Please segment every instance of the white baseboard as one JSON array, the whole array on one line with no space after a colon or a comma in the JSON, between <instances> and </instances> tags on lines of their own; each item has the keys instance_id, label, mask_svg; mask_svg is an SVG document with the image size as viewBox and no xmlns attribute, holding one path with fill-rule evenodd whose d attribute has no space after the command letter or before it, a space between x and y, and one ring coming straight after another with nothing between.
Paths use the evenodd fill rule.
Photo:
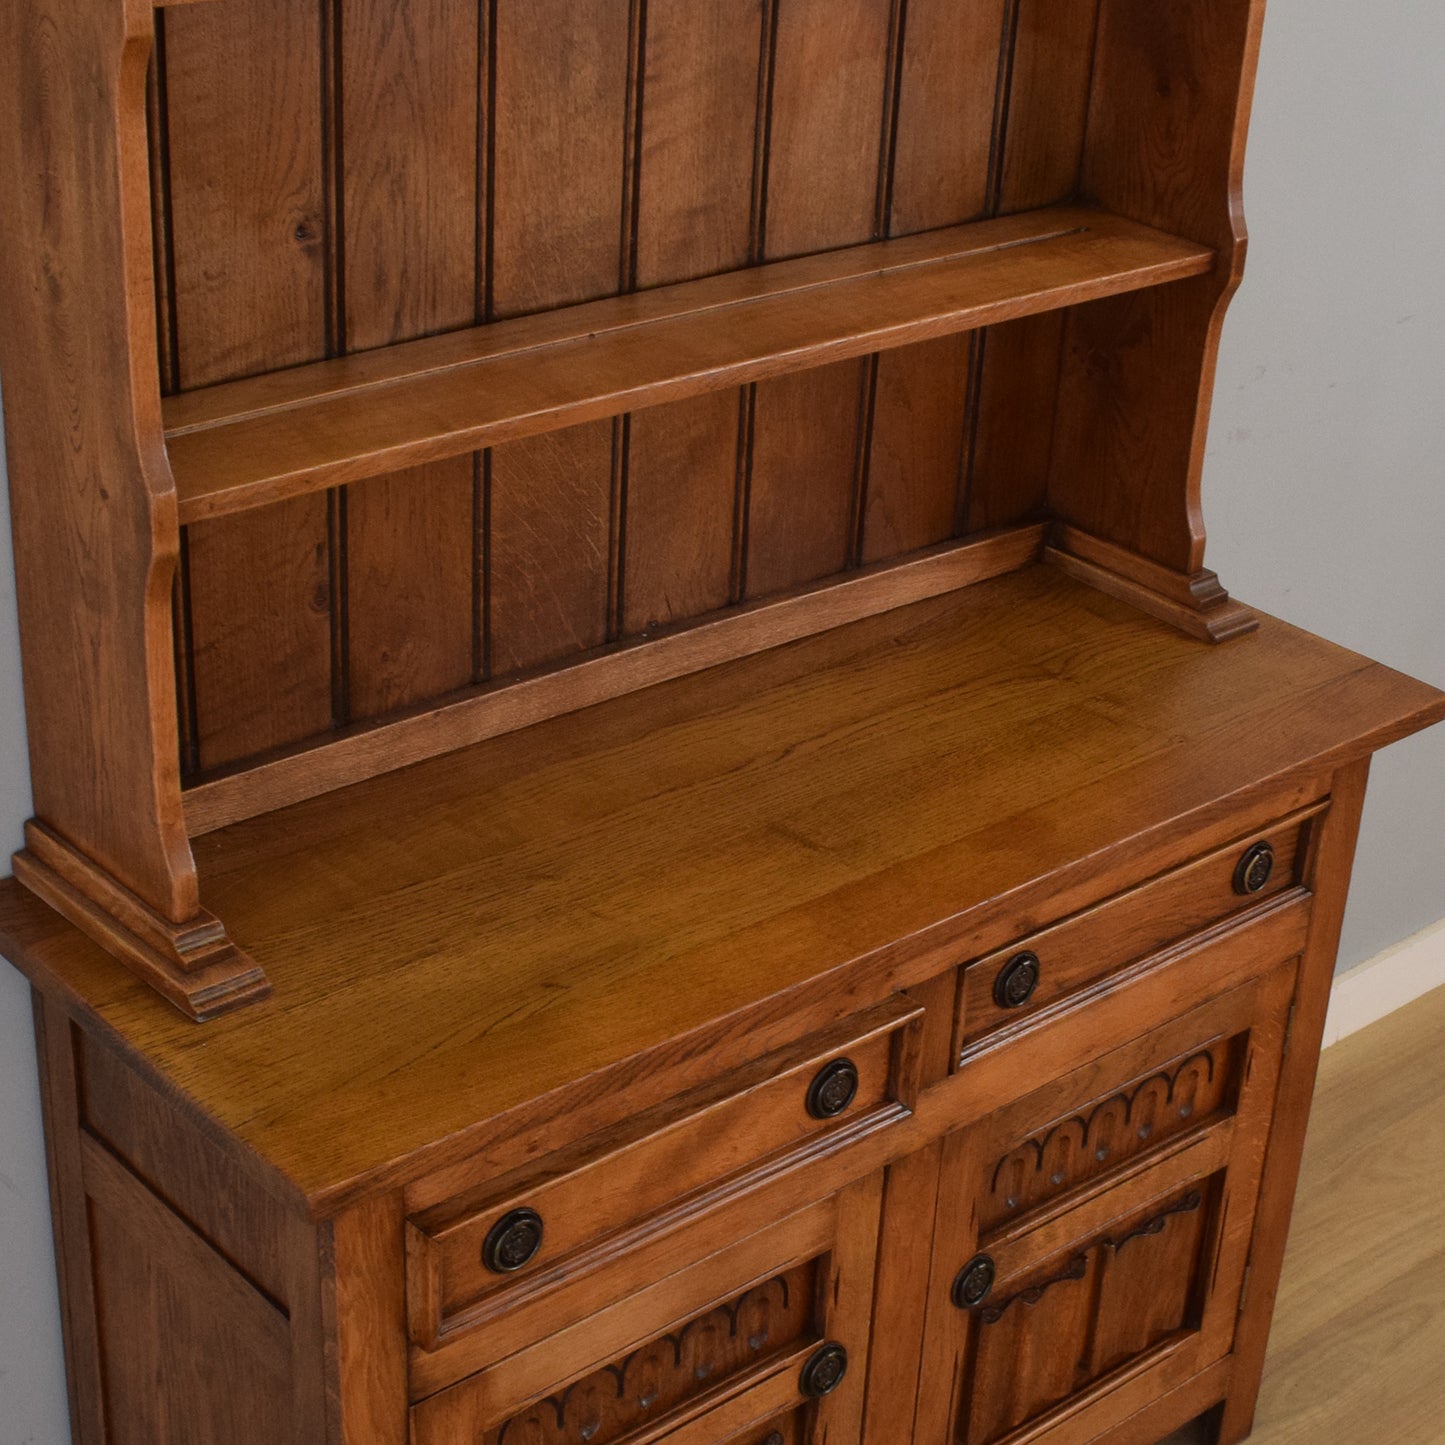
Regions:
<instances>
[{"instance_id":1,"label":"white baseboard","mask_svg":"<svg viewBox=\"0 0 1445 1445\"><path fill-rule=\"evenodd\" d=\"M1445 986L1445 918L1335 979L1324 1030L1323 1047L1327 1047L1390 1014L1436 988Z\"/></svg>"}]
</instances>

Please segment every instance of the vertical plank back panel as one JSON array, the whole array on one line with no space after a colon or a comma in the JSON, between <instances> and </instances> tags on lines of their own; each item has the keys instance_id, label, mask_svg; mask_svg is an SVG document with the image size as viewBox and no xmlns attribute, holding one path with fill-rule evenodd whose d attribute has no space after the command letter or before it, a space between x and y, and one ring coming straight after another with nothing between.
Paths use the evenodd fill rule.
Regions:
<instances>
[{"instance_id":1,"label":"vertical plank back panel","mask_svg":"<svg viewBox=\"0 0 1445 1445\"><path fill-rule=\"evenodd\" d=\"M1007 77L1005 121L997 157L996 211L1010 214L1067 200L1079 191L1100 0L1017 0ZM969 530L1005 525L1039 516L1045 506L1053 442L1064 325L1062 313L1048 313L991 328L979 335L977 408L964 523Z\"/></svg>"},{"instance_id":2,"label":"vertical plank back panel","mask_svg":"<svg viewBox=\"0 0 1445 1445\"><path fill-rule=\"evenodd\" d=\"M1244 137L1262 22L1260 0L1221 0L1176 11L1135 0L1105 0L1099 24L1082 183L1086 194L1124 215L1217 246L1222 259L1214 274L1171 287L1075 309L1070 318L1060 390L1059 427L1048 497L1056 512L1075 525L1187 576L1202 568L1205 536L1200 506L1200 479L1220 330L1225 309L1243 270L1243 223L1238 212ZM1112 353L1107 375L1090 359L1103 351Z\"/></svg>"},{"instance_id":3,"label":"vertical plank back panel","mask_svg":"<svg viewBox=\"0 0 1445 1445\"><path fill-rule=\"evenodd\" d=\"M607 636L614 424L603 420L499 447L491 453L489 493L491 671L498 676L540 665L601 644Z\"/></svg>"},{"instance_id":4,"label":"vertical plank back panel","mask_svg":"<svg viewBox=\"0 0 1445 1445\"><path fill-rule=\"evenodd\" d=\"M762 0L653 0L647 10L634 281L642 289L744 267L751 259L755 222L755 179L764 37ZM621 631L631 634L724 606L733 599L741 395L726 391L640 412L630 418Z\"/></svg>"},{"instance_id":5,"label":"vertical plank back panel","mask_svg":"<svg viewBox=\"0 0 1445 1445\"><path fill-rule=\"evenodd\" d=\"M873 239L879 228L881 163L888 120L886 102L894 62L895 8L890 0L778 0L773 45L762 254L768 261ZM837 364L758 385L754 392L745 589L754 598L839 571L852 563L863 463L859 445L872 362L863 360Z\"/></svg>"},{"instance_id":6,"label":"vertical plank back panel","mask_svg":"<svg viewBox=\"0 0 1445 1445\"><path fill-rule=\"evenodd\" d=\"M1008 33L1009 8L1005 0L961 7L946 0L910 0L902 39L889 213L889 235L901 235L971 221L984 213L989 204L1001 58ZM878 357L861 559L873 563L945 540L957 531L969 428L970 377L978 338L965 334L885 353Z\"/></svg>"},{"instance_id":7,"label":"vertical plank back panel","mask_svg":"<svg viewBox=\"0 0 1445 1445\"><path fill-rule=\"evenodd\" d=\"M185 7L166 15L164 95L173 278L175 383L186 389L323 357L327 348L327 211L323 152L322 29L319 6L284 0L229 0L225 5ZM208 768L324 731L332 721L330 566L326 497L312 496L251 516L195 525L188 538L189 617L199 764Z\"/></svg>"},{"instance_id":8,"label":"vertical plank back panel","mask_svg":"<svg viewBox=\"0 0 1445 1445\"><path fill-rule=\"evenodd\" d=\"M478 9L436 0L346 0L341 33L342 213L344 224L344 338L347 350L372 348L474 323L477 311L479 234L479 103L483 99ZM461 456L347 489L345 511L346 712L349 719L382 714L465 685L474 677L475 629L474 577L478 548L474 501L476 464Z\"/></svg>"},{"instance_id":9,"label":"vertical plank back panel","mask_svg":"<svg viewBox=\"0 0 1445 1445\"><path fill-rule=\"evenodd\" d=\"M624 209L632 158L637 6L627 0L600 0L582 7L573 0L505 0L496 6L493 69L490 263L486 298L488 319L517 315L617 293L623 285L626 258ZM611 545L615 440L622 423L600 422L495 448L488 458L486 483L487 551L485 567L488 664L494 676L533 666L605 641L612 588Z\"/></svg>"},{"instance_id":10,"label":"vertical plank back panel","mask_svg":"<svg viewBox=\"0 0 1445 1445\"><path fill-rule=\"evenodd\" d=\"M494 221L491 249L490 319L524 314L618 293L619 283L631 15L630 0L500 0L496 12L492 201Z\"/></svg>"}]
</instances>

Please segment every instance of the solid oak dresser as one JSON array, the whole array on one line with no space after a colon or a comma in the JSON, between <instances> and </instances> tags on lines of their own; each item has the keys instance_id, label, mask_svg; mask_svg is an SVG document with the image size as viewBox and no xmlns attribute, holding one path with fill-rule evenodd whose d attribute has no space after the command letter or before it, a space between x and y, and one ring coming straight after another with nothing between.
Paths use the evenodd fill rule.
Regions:
<instances>
[{"instance_id":1,"label":"solid oak dresser","mask_svg":"<svg viewBox=\"0 0 1445 1445\"><path fill-rule=\"evenodd\" d=\"M1200 472L1219 326L1244 262L1237 191L1262 6L1250 0L9 0L0 14L0 336L35 815L0 898L0 949L33 983L76 1445L1150 1445L1199 1416L1228 1445L1251 1428L1371 752L1445 716L1445 694L1240 605L1203 565Z\"/></svg>"}]
</instances>

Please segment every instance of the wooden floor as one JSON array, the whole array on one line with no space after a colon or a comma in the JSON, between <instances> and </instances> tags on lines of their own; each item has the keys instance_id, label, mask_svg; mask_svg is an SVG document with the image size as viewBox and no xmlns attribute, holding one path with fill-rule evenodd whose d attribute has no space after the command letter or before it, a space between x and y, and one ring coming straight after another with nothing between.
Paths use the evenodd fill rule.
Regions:
<instances>
[{"instance_id":1,"label":"wooden floor","mask_svg":"<svg viewBox=\"0 0 1445 1445\"><path fill-rule=\"evenodd\" d=\"M1324 1056L1252 1445L1441 1445L1445 1440L1445 988L1332 1047ZM1182 1433L1167 1444L1180 1445L1200 1437Z\"/></svg>"}]
</instances>

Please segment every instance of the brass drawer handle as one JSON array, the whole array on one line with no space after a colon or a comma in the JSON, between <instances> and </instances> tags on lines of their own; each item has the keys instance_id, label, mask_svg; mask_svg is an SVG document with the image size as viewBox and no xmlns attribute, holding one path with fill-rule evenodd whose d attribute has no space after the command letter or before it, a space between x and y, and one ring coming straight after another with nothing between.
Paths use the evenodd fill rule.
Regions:
<instances>
[{"instance_id":1,"label":"brass drawer handle","mask_svg":"<svg viewBox=\"0 0 1445 1445\"><path fill-rule=\"evenodd\" d=\"M952 1301L959 1309L972 1309L982 1304L992 1290L996 1276L996 1265L992 1256L982 1252L964 1265L955 1279L952 1291Z\"/></svg>"},{"instance_id":2,"label":"brass drawer handle","mask_svg":"<svg viewBox=\"0 0 1445 1445\"><path fill-rule=\"evenodd\" d=\"M1040 980L1041 964L1037 955L1029 950L1017 954L1002 967L995 981L993 996L998 1007L1008 1009L1021 1007L1030 1001Z\"/></svg>"},{"instance_id":3,"label":"brass drawer handle","mask_svg":"<svg viewBox=\"0 0 1445 1445\"><path fill-rule=\"evenodd\" d=\"M483 1244L482 1257L485 1268L494 1273L510 1273L522 1268L534 1258L541 1247L544 1230L543 1218L533 1209L520 1208L505 1214L489 1231Z\"/></svg>"},{"instance_id":4,"label":"brass drawer handle","mask_svg":"<svg viewBox=\"0 0 1445 1445\"><path fill-rule=\"evenodd\" d=\"M840 1385L846 1374L848 1366L848 1353L843 1345L835 1341L829 1341L820 1346L803 1365L799 1382L800 1392L807 1398L818 1399L830 1394Z\"/></svg>"},{"instance_id":5,"label":"brass drawer handle","mask_svg":"<svg viewBox=\"0 0 1445 1445\"><path fill-rule=\"evenodd\" d=\"M1261 841L1248 848L1241 857L1234 873L1233 886L1236 893L1242 896L1248 896L1260 893L1269 882L1274 866L1274 850L1268 842Z\"/></svg>"},{"instance_id":6,"label":"brass drawer handle","mask_svg":"<svg viewBox=\"0 0 1445 1445\"><path fill-rule=\"evenodd\" d=\"M806 1104L809 1114L816 1119L823 1120L834 1118L846 1111L856 1096L859 1084L858 1069L851 1059L838 1058L825 1065L814 1078L808 1091Z\"/></svg>"}]
</instances>

